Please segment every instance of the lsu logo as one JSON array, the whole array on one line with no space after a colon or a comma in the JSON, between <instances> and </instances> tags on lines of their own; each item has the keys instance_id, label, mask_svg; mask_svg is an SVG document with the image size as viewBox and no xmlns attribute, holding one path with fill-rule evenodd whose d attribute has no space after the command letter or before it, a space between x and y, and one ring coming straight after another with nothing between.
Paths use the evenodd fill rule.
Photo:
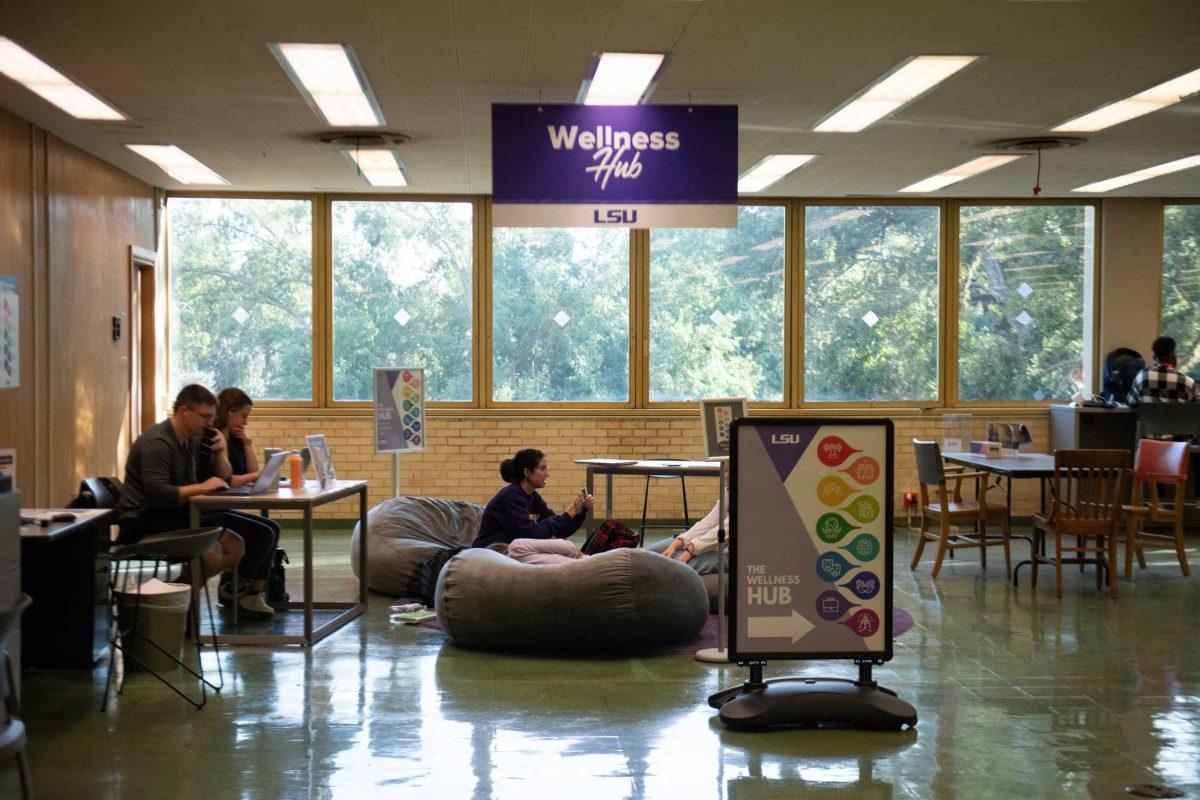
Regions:
<instances>
[{"instance_id":1,"label":"lsu logo","mask_svg":"<svg viewBox=\"0 0 1200 800\"><path fill-rule=\"evenodd\" d=\"M610 209L606 210L602 217L600 209L593 209L593 224L631 224L636 223L638 216L636 209Z\"/></svg>"}]
</instances>

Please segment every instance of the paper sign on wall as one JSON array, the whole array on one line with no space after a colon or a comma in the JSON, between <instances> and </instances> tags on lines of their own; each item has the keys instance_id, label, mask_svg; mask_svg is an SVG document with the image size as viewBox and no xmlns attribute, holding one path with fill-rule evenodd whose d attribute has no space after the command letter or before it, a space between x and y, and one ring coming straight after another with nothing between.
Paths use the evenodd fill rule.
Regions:
<instances>
[{"instance_id":1,"label":"paper sign on wall","mask_svg":"<svg viewBox=\"0 0 1200 800\"><path fill-rule=\"evenodd\" d=\"M729 646L731 660L892 657L892 423L887 420L845 421L742 418L733 424L731 506L733 605Z\"/></svg>"},{"instance_id":2,"label":"paper sign on wall","mask_svg":"<svg viewBox=\"0 0 1200 800\"><path fill-rule=\"evenodd\" d=\"M492 104L492 167L493 225L504 227L737 227L737 106L667 105L610 106L550 104Z\"/></svg>"}]
</instances>

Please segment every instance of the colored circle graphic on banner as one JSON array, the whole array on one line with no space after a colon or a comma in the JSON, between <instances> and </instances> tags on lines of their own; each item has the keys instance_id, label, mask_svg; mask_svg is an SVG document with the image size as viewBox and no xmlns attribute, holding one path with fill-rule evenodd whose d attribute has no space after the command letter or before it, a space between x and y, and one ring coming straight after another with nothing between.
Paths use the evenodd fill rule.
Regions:
<instances>
[{"instance_id":1,"label":"colored circle graphic on banner","mask_svg":"<svg viewBox=\"0 0 1200 800\"><path fill-rule=\"evenodd\" d=\"M419 420L412 422L411 429L414 431L419 431L421 428L421 424Z\"/></svg>"},{"instance_id":2,"label":"colored circle graphic on banner","mask_svg":"<svg viewBox=\"0 0 1200 800\"><path fill-rule=\"evenodd\" d=\"M421 443L421 436L415 434L412 438L412 443L415 445L420 445Z\"/></svg>"},{"instance_id":3,"label":"colored circle graphic on banner","mask_svg":"<svg viewBox=\"0 0 1200 800\"><path fill-rule=\"evenodd\" d=\"M829 512L819 518L816 526L817 534L822 541L829 543L835 543L839 541L848 533L858 527L852 525L837 513Z\"/></svg>"},{"instance_id":4,"label":"colored circle graphic on banner","mask_svg":"<svg viewBox=\"0 0 1200 800\"><path fill-rule=\"evenodd\" d=\"M402 377L405 382L410 382L413 376L410 371L405 370L402 374Z\"/></svg>"},{"instance_id":5,"label":"colored circle graphic on banner","mask_svg":"<svg viewBox=\"0 0 1200 800\"><path fill-rule=\"evenodd\" d=\"M820 502L828 506L835 506L840 504L857 490L850 486L841 478L837 476L827 476L819 481L817 487L817 495Z\"/></svg>"},{"instance_id":6,"label":"colored circle graphic on banner","mask_svg":"<svg viewBox=\"0 0 1200 800\"><path fill-rule=\"evenodd\" d=\"M881 473L881 469L877 460L869 456L862 456L853 461L846 469L840 470L861 485L870 485L878 479Z\"/></svg>"},{"instance_id":7,"label":"colored circle graphic on banner","mask_svg":"<svg viewBox=\"0 0 1200 800\"><path fill-rule=\"evenodd\" d=\"M836 621L852 608L859 605L850 601L835 590L826 590L818 595L816 599L816 610L819 616L828 621Z\"/></svg>"},{"instance_id":8,"label":"colored circle graphic on banner","mask_svg":"<svg viewBox=\"0 0 1200 800\"><path fill-rule=\"evenodd\" d=\"M404 429L402 432L404 439L407 441L412 439L413 435L412 431L408 429Z\"/></svg>"},{"instance_id":9,"label":"colored circle graphic on banner","mask_svg":"<svg viewBox=\"0 0 1200 800\"><path fill-rule=\"evenodd\" d=\"M840 586L848 589L859 598L865 600L870 600L879 593L881 586L878 576L873 572L864 570L858 573L846 583Z\"/></svg>"},{"instance_id":10,"label":"colored circle graphic on banner","mask_svg":"<svg viewBox=\"0 0 1200 800\"><path fill-rule=\"evenodd\" d=\"M855 633L864 638L872 636L880 630L880 619L877 613L870 609L861 609L852 615L849 619L842 623L852 630Z\"/></svg>"},{"instance_id":11,"label":"colored circle graphic on banner","mask_svg":"<svg viewBox=\"0 0 1200 800\"><path fill-rule=\"evenodd\" d=\"M412 401L408 400L404 400L403 407L405 411L410 411L414 407Z\"/></svg>"},{"instance_id":12,"label":"colored circle graphic on banner","mask_svg":"<svg viewBox=\"0 0 1200 800\"><path fill-rule=\"evenodd\" d=\"M880 545L878 539L874 536L870 534L860 534L853 539L849 544L841 548L847 551L855 558L865 563L874 559L879 555L880 549Z\"/></svg>"},{"instance_id":13,"label":"colored circle graphic on banner","mask_svg":"<svg viewBox=\"0 0 1200 800\"><path fill-rule=\"evenodd\" d=\"M850 456L860 451L853 448L840 436L832 435L822 439L817 446L818 457L821 462L827 466L832 467L840 466Z\"/></svg>"},{"instance_id":14,"label":"colored circle graphic on banner","mask_svg":"<svg viewBox=\"0 0 1200 800\"><path fill-rule=\"evenodd\" d=\"M864 495L857 498L842 510L847 512L856 520L861 523L868 523L872 522L879 516L880 510L879 502L875 498L868 495Z\"/></svg>"},{"instance_id":15,"label":"colored circle graphic on banner","mask_svg":"<svg viewBox=\"0 0 1200 800\"><path fill-rule=\"evenodd\" d=\"M854 564L848 561L839 553L835 551L827 551L818 556L816 564L816 570L821 579L828 582L835 582L839 580L851 570L855 568Z\"/></svg>"}]
</instances>

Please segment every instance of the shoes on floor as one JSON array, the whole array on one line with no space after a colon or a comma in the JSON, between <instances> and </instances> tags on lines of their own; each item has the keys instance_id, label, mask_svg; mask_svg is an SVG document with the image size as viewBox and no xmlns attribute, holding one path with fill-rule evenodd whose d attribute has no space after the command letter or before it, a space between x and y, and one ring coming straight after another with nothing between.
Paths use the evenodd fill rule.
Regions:
<instances>
[{"instance_id":1,"label":"shoes on floor","mask_svg":"<svg viewBox=\"0 0 1200 800\"><path fill-rule=\"evenodd\" d=\"M275 609L267 603L265 592L259 592L257 593L249 593L242 596L238 602L239 609L244 612L267 617L275 615Z\"/></svg>"},{"instance_id":2,"label":"shoes on floor","mask_svg":"<svg viewBox=\"0 0 1200 800\"><path fill-rule=\"evenodd\" d=\"M218 592L218 601L223 606L229 606L235 601L235 595L233 591L232 581L219 583Z\"/></svg>"}]
</instances>

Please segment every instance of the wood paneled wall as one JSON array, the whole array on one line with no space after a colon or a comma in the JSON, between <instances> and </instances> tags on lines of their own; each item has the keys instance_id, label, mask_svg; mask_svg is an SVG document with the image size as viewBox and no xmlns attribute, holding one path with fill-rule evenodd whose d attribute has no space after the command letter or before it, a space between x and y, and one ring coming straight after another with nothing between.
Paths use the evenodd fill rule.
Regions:
<instances>
[{"instance_id":1,"label":"wood paneled wall","mask_svg":"<svg viewBox=\"0 0 1200 800\"><path fill-rule=\"evenodd\" d=\"M130 245L155 250L155 195L152 187L7 112L0 112L0 274L16 274L20 280L22 386L16 390L0 390L0 446L18 448L18 484L27 505L60 505L68 500L82 476L119 474L129 442L129 336L113 342L111 318L119 315L127 332L130 312L129 261Z\"/></svg>"}]
</instances>

